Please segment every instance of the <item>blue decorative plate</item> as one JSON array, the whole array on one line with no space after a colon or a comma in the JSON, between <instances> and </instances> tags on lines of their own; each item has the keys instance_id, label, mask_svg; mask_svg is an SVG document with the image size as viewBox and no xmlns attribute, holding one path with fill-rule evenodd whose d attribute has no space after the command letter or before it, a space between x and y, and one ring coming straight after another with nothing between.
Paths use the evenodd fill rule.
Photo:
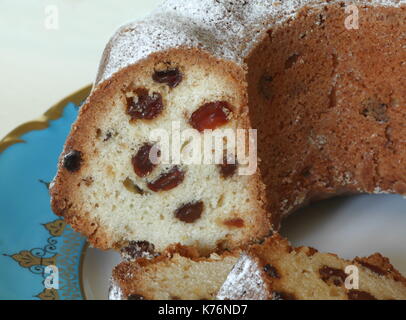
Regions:
<instances>
[{"instance_id":1,"label":"blue decorative plate","mask_svg":"<svg viewBox=\"0 0 406 320\"><path fill-rule=\"evenodd\" d=\"M84 295L81 277L83 255L86 245L86 239L75 232L59 217L53 214L50 208L50 198L48 192L48 185L56 173L57 161L71 126L77 115L80 104L90 92L90 86L73 94L50 109L40 119L21 125L0 142L0 299L35 299L50 300L83 299ZM57 266L56 270L48 266ZM59 289L55 284L59 282ZM54 282L50 279L60 280Z\"/></svg>"}]
</instances>

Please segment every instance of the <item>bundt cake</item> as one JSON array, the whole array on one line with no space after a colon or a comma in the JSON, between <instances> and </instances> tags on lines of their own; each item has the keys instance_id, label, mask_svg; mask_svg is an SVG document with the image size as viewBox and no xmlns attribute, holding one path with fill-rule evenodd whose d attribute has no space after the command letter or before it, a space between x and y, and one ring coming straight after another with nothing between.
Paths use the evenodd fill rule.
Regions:
<instances>
[{"instance_id":1,"label":"bundt cake","mask_svg":"<svg viewBox=\"0 0 406 320\"><path fill-rule=\"evenodd\" d=\"M391 299L406 300L406 280L390 263L388 259L377 253L365 258L356 258L351 261L343 260L334 254L326 253L319 253L316 249L309 247L302 247L294 248L290 246L289 242L278 235L274 235L266 240L263 244L251 246L248 250L243 253L223 284L218 294L218 299L245 300L328 300L332 299L349 300L384 300Z\"/></svg>"},{"instance_id":2,"label":"bundt cake","mask_svg":"<svg viewBox=\"0 0 406 320\"><path fill-rule=\"evenodd\" d=\"M377 253L365 258L356 258L352 261L343 260L334 254L322 253L311 247L292 248L287 240L276 234L265 240L264 244L255 244L244 250L236 250L219 255L214 253L208 258L200 258L196 249L174 245L168 253L150 259L133 257L115 267L112 274L109 299L115 300L138 299L156 300L227 299L231 300L246 299L299 299L303 300L348 299L406 299L406 279L390 264L389 260ZM151 254L148 250L143 254ZM128 249L135 252L133 248Z\"/></svg>"},{"instance_id":3,"label":"bundt cake","mask_svg":"<svg viewBox=\"0 0 406 320\"><path fill-rule=\"evenodd\" d=\"M109 300L211 300L215 298L220 287L238 259L241 252L237 249L232 252L225 252L221 255L213 253L207 258L200 257L196 249L177 245L172 247L165 253L157 257L145 257L128 259L128 253L126 260L118 265L113 269L109 294ZM130 246L127 250L134 252L133 247ZM145 250L144 255L150 254L150 252ZM139 254L143 251L138 251Z\"/></svg>"},{"instance_id":4,"label":"bundt cake","mask_svg":"<svg viewBox=\"0 0 406 320\"><path fill-rule=\"evenodd\" d=\"M278 230L281 218L310 201L345 193L406 193L406 94L406 58L405 53L406 9L404 1L326 1L200 0L188 1L168 0L146 19L122 27L107 44L92 93L84 104L67 140L60 159L58 172L51 187L52 208L77 230L86 235L94 246L102 249L123 247L131 241L148 241L160 253L173 243L194 246L202 253L234 248L264 238L271 229ZM187 161L195 141L202 140L210 130L230 133L222 146L205 150L202 155L220 160L196 165ZM242 145L239 152L229 141ZM259 171L254 169L257 150ZM157 133L171 133L167 140ZM257 142L251 129L257 129Z\"/></svg>"}]
</instances>

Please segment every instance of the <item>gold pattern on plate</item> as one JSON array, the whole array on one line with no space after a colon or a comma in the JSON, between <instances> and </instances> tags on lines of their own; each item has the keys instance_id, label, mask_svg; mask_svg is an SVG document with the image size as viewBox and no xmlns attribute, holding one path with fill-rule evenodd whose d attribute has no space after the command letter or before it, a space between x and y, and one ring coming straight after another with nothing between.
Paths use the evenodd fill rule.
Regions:
<instances>
[{"instance_id":1,"label":"gold pattern on plate","mask_svg":"<svg viewBox=\"0 0 406 320\"><path fill-rule=\"evenodd\" d=\"M0 140L0 154L10 146L17 143L26 142L20 137L31 131L45 129L49 127L49 122L61 118L65 107L69 103L73 103L78 106L86 99L91 91L92 85L88 85L72 94L59 102L46 111L41 117L32 121L22 124L13 130ZM36 255L32 251L24 250L10 256L14 260L23 268L28 268L40 266L56 265L56 260L61 255L55 254L50 257L43 257ZM66 222L60 219L58 219L43 225L49 232L52 237L61 237L66 227ZM54 289L45 289L42 292L35 296L42 300L56 300L60 299L58 291ZM89 245L85 244L80 255L79 276L79 285L82 296L86 299L83 283L82 274L83 263L86 249ZM71 253L75 254L80 242L72 235L70 236L75 238L69 246L69 240L65 240L63 249L65 254ZM59 262L65 270L64 277L69 277L68 273L72 270L70 264L73 262L68 259ZM68 281L68 287L72 284ZM73 281L75 276L69 280ZM75 293L73 295L78 296Z\"/></svg>"},{"instance_id":2,"label":"gold pattern on plate","mask_svg":"<svg viewBox=\"0 0 406 320\"><path fill-rule=\"evenodd\" d=\"M66 297L70 299L77 299L81 297L86 300L86 297L83 289L82 278L82 263L85 252L86 244L81 247L82 243L82 236L71 229L69 229L69 232L65 232L63 235L61 246L58 251L59 253L57 260L57 264L59 268L59 276L60 280L59 294L61 298Z\"/></svg>"},{"instance_id":3,"label":"gold pattern on plate","mask_svg":"<svg viewBox=\"0 0 406 320\"><path fill-rule=\"evenodd\" d=\"M21 267L25 268L29 268L35 266L42 266L55 265L56 263L56 258L58 255L56 254L51 257L43 258L45 257L36 256L31 252L27 250L23 250L16 254L12 255L11 254L11 258L18 262Z\"/></svg>"},{"instance_id":4,"label":"gold pattern on plate","mask_svg":"<svg viewBox=\"0 0 406 320\"><path fill-rule=\"evenodd\" d=\"M59 300L59 295L57 290L55 289L45 289L39 294L35 296L42 300Z\"/></svg>"},{"instance_id":5,"label":"gold pattern on plate","mask_svg":"<svg viewBox=\"0 0 406 320\"><path fill-rule=\"evenodd\" d=\"M61 236L66 227L66 223L64 220L58 219L57 220L44 224L44 227L48 230L51 235L57 237Z\"/></svg>"}]
</instances>

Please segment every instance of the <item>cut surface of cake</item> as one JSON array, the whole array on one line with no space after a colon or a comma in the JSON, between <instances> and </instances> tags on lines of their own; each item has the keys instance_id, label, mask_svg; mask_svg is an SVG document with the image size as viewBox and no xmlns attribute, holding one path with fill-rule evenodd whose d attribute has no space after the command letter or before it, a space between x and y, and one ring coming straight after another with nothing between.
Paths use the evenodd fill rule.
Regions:
<instances>
[{"instance_id":1,"label":"cut surface of cake","mask_svg":"<svg viewBox=\"0 0 406 320\"><path fill-rule=\"evenodd\" d=\"M337 255L329 253L321 253L310 247L292 247L287 240L278 235L274 235L260 245L254 245L242 254L219 291L217 298L233 300L366 300L406 300L406 280L390 263L388 259L377 253L365 258L356 258L352 261L341 259Z\"/></svg>"},{"instance_id":2,"label":"cut surface of cake","mask_svg":"<svg viewBox=\"0 0 406 320\"><path fill-rule=\"evenodd\" d=\"M165 156L177 157L172 152L175 142L173 125L177 127L181 136L188 130L199 139L205 139L201 128L216 129L218 123L223 130L249 129L249 122L245 90L236 69L196 50L170 50L162 54L154 54L141 63L119 72L116 77L101 84L82 107L78 118L67 141L58 176L52 190L53 208L78 230L84 232L95 246L100 248L121 247L126 241L143 240L154 244L157 251L161 251L173 243L195 246L203 252L213 251L219 248L232 248L264 236L270 229L265 207L264 188L257 172L252 175L239 175L239 164L211 164L165 161ZM179 83L175 84L164 77L153 79L159 73L177 73ZM179 140L181 157L185 154L185 150L192 137L185 134L185 139ZM168 146L162 137L153 137L154 133L168 133L170 141ZM224 149L224 157L236 157L235 152ZM162 162L155 164L151 158L153 150ZM168 68L158 72L156 68ZM214 159L216 153L210 149Z\"/></svg>"},{"instance_id":3,"label":"cut surface of cake","mask_svg":"<svg viewBox=\"0 0 406 320\"><path fill-rule=\"evenodd\" d=\"M120 248L132 241L149 241L160 253L173 243L194 246L202 253L234 248L264 238L272 228L277 231L281 219L307 202L346 193L380 192L406 194L406 95L406 63L405 54L406 8L403 1L264 1L260 0L244 1L207 0L181 1L169 0L146 19L122 27L109 42L104 53L95 85L70 133L60 159L58 172L51 189L52 208L77 230L83 233L96 248ZM178 152L169 154L175 144L172 132L190 130L202 140L204 130L227 129L233 132L257 128L258 170L250 175L239 174L247 164L240 162L235 148L220 147L224 159L235 159L227 164L189 164L185 161L153 162L150 156L161 159L187 155L191 143L189 139L180 140ZM169 149L152 133L170 132ZM357 14L359 24L349 23L345 23L351 14ZM241 139L249 146L250 138ZM216 153L212 149L206 155Z\"/></svg>"},{"instance_id":4,"label":"cut surface of cake","mask_svg":"<svg viewBox=\"0 0 406 320\"><path fill-rule=\"evenodd\" d=\"M239 250L225 253L221 255L214 253L207 258L201 258L195 249L176 246L172 252L168 252L158 257L151 259L140 258L130 261L126 261L121 263L113 269L109 298L111 300L211 300L215 298L219 289L239 257Z\"/></svg>"}]
</instances>

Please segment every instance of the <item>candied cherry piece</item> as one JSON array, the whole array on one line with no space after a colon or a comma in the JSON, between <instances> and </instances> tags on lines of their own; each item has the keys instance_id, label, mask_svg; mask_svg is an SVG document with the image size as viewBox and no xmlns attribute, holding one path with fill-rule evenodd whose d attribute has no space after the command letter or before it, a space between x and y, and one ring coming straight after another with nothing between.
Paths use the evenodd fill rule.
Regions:
<instances>
[{"instance_id":1,"label":"candied cherry piece","mask_svg":"<svg viewBox=\"0 0 406 320\"><path fill-rule=\"evenodd\" d=\"M74 150L72 150L66 154L65 155L63 159L63 165L67 170L71 172L75 172L79 170L81 165L82 159L82 154L80 151Z\"/></svg>"},{"instance_id":2,"label":"candied cherry piece","mask_svg":"<svg viewBox=\"0 0 406 320\"><path fill-rule=\"evenodd\" d=\"M155 82L167 84L170 88L174 88L179 85L179 83L183 80L183 76L181 72L180 72L178 68L172 68L174 69L160 70L156 70L152 76L152 77Z\"/></svg>"},{"instance_id":3,"label":"candied cherry piece","mask_svg":"<svg viewBox=\"0 0 406 320\"><path fill-rule=\"evenodd\" d=\"M150 95L147 89L143 88L139 88L135 90L136 97L127 98L127 107L126 112L131 118L131 120L142 119L151 120L157 117L162 111L164 107L161 94L154 92Z\"/></svg>"},{"instance_id":4,"label":"candied cherry piece","mask_svg":"<svg viewBox=\"0 0 406 320\"><path fill-rule=\"evenodd\" d=\"M161 174L157 179L152 182L148 183L148 188L155 192L162 191L167 191L172 189L176 187L181 183L183 182L184 178L184 172L178 167L176 166L167 172Z\"/></svg>"},{"instance_id":5,"label":"candied cherry piece","mask_svg":"<svg viewBox=\"0 0 406 320\"><path fill-rule=\"evenodd\" d=\"M229 116L232 111L230 106L228 102L224 101L207 102L201 106L191 115L190 122L191 126L201 132L207 129L215 129L225 124L229 121Z\"/></svg>"},{"instance_id":6,"label":"candied cherry piece","mask_svg":"<svg viewBox=\"0 0 406 320\"><path fill-rule=\"evenodd\" d=\"M174 213L176 218L186 223L192 223L196 221L196 220L200 218L203 211L204 206L202 201L198 201L196 202L188 203L178 208Z\"/></svg>"},{"instance_id":7,"label":"candied cherry piece","mask_svg":"<svg viewBox=\"0 0 406 320\"><path fill-rule=\"evenodd\" d=\"M154 146L153 144L149 143L145 143L132 158L132 163L134 171L139 177L144 177L151 173L156 166L156 159L152 159L155 161L151 161L151 151ZM158 150L157 149L156 156L160 157L160 151Z\"/></svg>"},{"instance_id":8,"label":"candied cherry piece","mask_svg":"<svg viewBox=\"0 0 406 320\"><path fill-rule=\"evenodd\" d=\"M240 218L231 218L233 219L228 219L223 221L224 225L231 228L243 228L244 226L244 220Z\"/></svg>"}]
</instances>

